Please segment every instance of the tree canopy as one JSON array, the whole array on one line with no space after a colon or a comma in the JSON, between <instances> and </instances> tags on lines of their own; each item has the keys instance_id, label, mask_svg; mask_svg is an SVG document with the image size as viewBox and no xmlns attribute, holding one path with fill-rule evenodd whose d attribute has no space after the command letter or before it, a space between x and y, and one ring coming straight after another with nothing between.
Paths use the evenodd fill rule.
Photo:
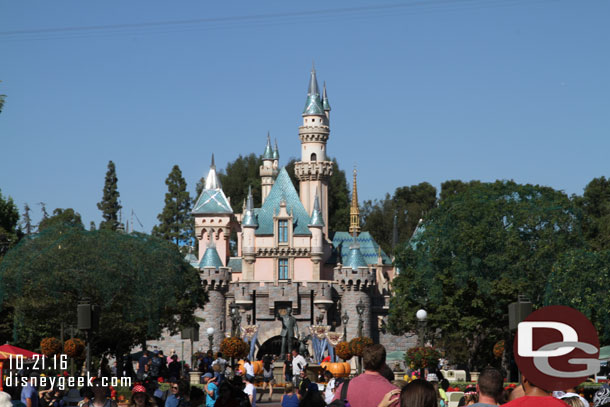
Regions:
<instances>
[{"instance_id":1,"label":"tree canopy","mask_svg":"<svg viewBox=\"0 0 610 407\"><path fill-rule=\"evenodd\" d=\"M119 210L122 208L119 201L120 192L119 194L117 184L118 180L115 165L112 161L109 161L107 173L106 173L102 199L97 205L98 209L102 211L103 220L100 224L100 229L106 229L116 231L119 226Z\"/></svg>"},{"instance_id":2,"label":"tree canopy","mask_svg":"<svg viewBox=\"0 0 610 407\"><path fill-rule=\"evenodd\" d=\"M422 307L428 310L428 329L440 338L440 344L460 337L461 351L453 344L453 355L464 354L463 349L467 349L471 366L487 364L494 341L505 338L507 334L507 306L521 294L527 295L537 307L542 305L547 280L556 260L569 249L583 247L584 241L580 229L581 213L565 194L547 187L517 184L511 181L498 181L494 183L471 183L460 186L460 190L446 195L427 215L421 232L397 254L396 264L402 270L393 283L396 295L391 299L389 326L393 333L404 333L416 328L415 312Z\"/></svg>"},{"instance_id":3,"label":"tree canopy","mask_svg":"<svg viewBox=\"0 0 610 407\"><path fill-rule=\"evenodd\" d=\"M191 197L187 190L187 184L178 165L174 165L165 182L168 187L168 191L165 195L165 205L162 212L157 217L161 224L153 227L152 234L174 243L179 246L190 244L193 237L193 223L190 215L191 207Z\"/></svg>"},{"instance_id":4,"label":"tree canopy","mask_svg":"<svg viewBox=\"0 0 610 407\"><path fill-rule=\"evenodd\" d=\"M16 244L21 234L18 228L19 214L18 210L11 197L4 197L0 189L0 261L3 256L12 246Z\"/></svg>"},{"instance_id":5,"label":"tree canopy","mask_svg":"<svg viewBox=\"0 0 610 407\"><path fill-rule=\"evenodd\" d=\"M383 200L368 201L363 202L361 213L363 220L363 230L369 231L378 243L386 253L393 253L393 232L394 218L396 214L397 232L397 243L409 241L420 219L430 210L434 207L436 200L436 188L426 182L415 185L396 188L392 197L388 193Z\"/></svg>"},{"instance_id":6,"label":"tree canopy","mask_svg":"<svg viewBox=\"0 0 610 407\"><path fill-rule=\"evenodd\" d=\"M603 177L595 178L585 187L583 196L575 198L577 203L581 206L585 214L583 225L584 232L587 240L593 249L598 250L610 249L610 180Z\"/></svg>"},{"instance_id":7,"label":"tree canopy","mask_svg":"<svg viewBox=\"0 0 610 407\"><path fill-rule=\"evenodd\" d=\"M38 348L41 339L47 336L57 336L60 324L75 325L77 303L86 297L101 308L100 329L94 336L94 351L126 352L131 347L148 339L159 338L164 327L175 333L181 327L194 325L194 310L204 304L206 297L196 270L186 263L176 246L159 238L137 233L127 234L107 230L87 231L81 225L65 224L56 219L38 233L25 238L15 247L8 252L0 266L0 299L3 310L13 316L13 332L0 331L1 341L7 341L9 333L13 343L32 349ZM64 210L49 219L61 217L74 210Z\"/></svg>"},{"instance_id":8,"label":"tree canopy","mask_svg":"<svg viewBox=\"0 0 610 407\"><path fill-rule=\"evenodd\" d=\"M231 198L231 204L232 208L235 213L242 213L243 205L247 197L249 185L252 187L253 199L253 203L255 207L260 207L261 203L261 180L259 172L259 168L262 164L262 160L260 156L253 153L246 156L239 155L239 157L232 162L228 163L225 170L217 174L219 178L224 192L226 196Z\"/></svg>"}]
</instances>

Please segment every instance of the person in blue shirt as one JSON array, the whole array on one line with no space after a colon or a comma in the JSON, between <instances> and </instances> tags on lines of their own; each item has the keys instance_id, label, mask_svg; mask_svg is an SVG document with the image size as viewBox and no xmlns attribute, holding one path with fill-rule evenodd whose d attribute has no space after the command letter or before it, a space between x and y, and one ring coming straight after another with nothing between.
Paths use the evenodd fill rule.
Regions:
<instances>
[{"instance_id":1,"label":"person in blue shirt","mask_svg":"<svg viewBox=\"0 0 610 407\"><path fill-rule=\"evenodd\" d=\"M177 380L173 380L175 381L170 382L170 393L166 399L165 406L166 407L178 407L182 398L182 396L180 393L180 388L179 384Z\"/></svg>"},{"instance_id":2,"label":"person in blue shirt","mask_svg":"<svg viewBox=\"0 0 610 407\"><path fill-rule=\"evenodd\" d=\"M214 381L212 373L207 373L203 375L204 381L204 388L206 395L206 407L214 407L215 403L218 398L218 388Z\"/></svg>"},{"instance_id":3,"label":"person in blue shirt","mask_svg":"<svg viewBox=\"0 0 610 407\"><path fill-rule=\"evenodd\" d=\"M38 393L35 386L33 384L36 380L35 374L32 374L28 379L27 385L23 387L21 394L21 402L27 407L39 407L39 400Z\"/></svg>"}]
</instances>

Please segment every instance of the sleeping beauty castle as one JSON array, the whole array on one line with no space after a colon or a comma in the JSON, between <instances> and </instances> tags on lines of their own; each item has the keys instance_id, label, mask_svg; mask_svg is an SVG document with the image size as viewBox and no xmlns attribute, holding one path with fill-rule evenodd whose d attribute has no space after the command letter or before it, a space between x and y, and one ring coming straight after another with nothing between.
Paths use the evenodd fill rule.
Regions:
<instances>
[{"instance_id":1,"label":"sleeping beauty castle","mask_svg":"<svg viewBox=\"0 0 610 407\"><path fill-rule=\"evenodd\" d=\"M295 174L299 183L297 192L285 168L280 168L277 142L273 148L268 136L260 168L262 192L260 209L253 206L253 198L251 190L240 214L234 212L218 178L213 160L205 181L205 185L192 210L199 249L199 258L192 254L187 255L187 261L200 272L201 280L208 293L209 302L195 314L201 318L199 338L193 349L208 350L208 333L212 331L213 347L216 351L222 339L234 330L251 341L254 358L266 354L280 354L282 323L279 317L292 314L296 326L292 346L296 345L301 336L310 335L313 327L322 333L327 332L334 341L355 338L359 332L386 346L387 351L406 350L412 340L387 333L385 329L390 297L390 284L396 273L392 260L379 246L368 232L360 230L356 177L354 170L349 231L336 232L331 237L328 232L329 180L334 167L327 155L327 147L330 137L330 119L331 109L325 86L319 90L315 69L312 69L302 121L298 131L302 158L295 165ZM167 349L184 347L187 355L189 346L179 335L148 343ZM231 257L230 238L233 231L237 236L236 256Z\"/></svg>"}]
</instances>

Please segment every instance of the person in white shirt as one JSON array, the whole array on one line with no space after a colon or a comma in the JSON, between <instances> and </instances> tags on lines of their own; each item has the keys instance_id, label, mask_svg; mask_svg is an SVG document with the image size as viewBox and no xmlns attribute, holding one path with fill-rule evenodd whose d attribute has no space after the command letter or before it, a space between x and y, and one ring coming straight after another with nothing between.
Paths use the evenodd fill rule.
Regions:
<instances>
[{"instance_id":1,"label":"person in white shirt","mask_svg":"<svg viewBox=\"0 0 610 407\"><path fill-rule=\"evenodd\" d=\"M245 383L246 383L245 387L243 391L248 395L250 401L251 407L256 407L256 389L252 382L251 382L249 377L246 375L244 378Z\"/></svg>"},{"instance_id":2,"label":"person in white shirt","mask_svg":"<svg viewBox=\"0 0 610 407\"><path fill-rule=\"evenodd\" d=\"M307 363L305 359L302 355L300 355L296 349L292 349L292 354L293 358L292 359L293 381L297 384L296 382L299 380L300 374L306 367Z\"/></svg>"},{"instance_id":3,"label":"person in white shirt","mask_svg":"<svg viewBox=\"0 0 610 407\"><path fill-rule=\"evenodd\" d=\"M334 397L335 387L336 389L335 379L330 371L325 371L324 376L326 380L327 383L324 394L325 401L328 405L329 404L331 403Z\"/></svg>"},{"instance_id":4,"label":"person in white shirt","mask_svg":"<svg viewBox=\"0 0 610 407\"><path fill-rule=\"evenodd\" d=\"M249 359L250 358L245 358L244 361L245 376L247 377L249 382L253 382L254 380L254 368L252 364Z\"/></svg>"}]
</instances>

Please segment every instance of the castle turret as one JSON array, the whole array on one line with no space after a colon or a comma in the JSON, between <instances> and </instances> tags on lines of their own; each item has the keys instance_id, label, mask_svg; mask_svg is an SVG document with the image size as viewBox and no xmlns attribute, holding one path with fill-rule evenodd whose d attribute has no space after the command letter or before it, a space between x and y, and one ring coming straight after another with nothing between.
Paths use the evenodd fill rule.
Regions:
<instances>
[{"instance_id":1,"label":"castle turret","mask_svg":"<svg viewBox=\"0 0 610 407\"><path fill-rule=\"evenodd\" d=\"M277 141L277 139L275 139L275 144L273 152L273 168L276 170L278 170L279 166L279 151Z\"/></svg>"},{"instance_id":2,"label":"castle turret","mask_svg":"<svg viewBox=\"0 0 610 407\"><path fill-rule=\"evenodd\" d=\"M277 164L274 166L276 160L274 157L274 151L272 150L269 133L268 132L267 142L262 158L263 163L260 167L261 185L261 201L263 204L272 188L274 180L278 173ZM277 158L279 161L279 152L277 152Z\"/></svg>"},{"instance_id":3,"label":"castle turret","mask_svg":"<svg viewBox=\"0 0 610 407\"><path fill-rule=\"evenodd\" d=\"M249 281L254 279L255 246L255 231L258 226L257 218L254 212L251 186L250 186L246 203L246 207L244 215L242 219L242 256L243 262L242 266L243 280Z\"/></svg>"},{"instance_id":4,"label":"castle turret","mask_svg":"<svg viewBox=\"0 0 610 407\"><path fill-rule=\"evenodd\" d=\"M328 123L329 122L331 109L329 101L327 95L326 84L324 81L323 88L323 95L322 99L323 109L327 118Z\"/></svg>"},{"instance_id":5,"label":"castle turret","mask_svg":"<svg viewBox=\"0 0 610 407\"><path fill-rule=\"evenodd\" d=\"M301 142L301 161L295 162L295 174L299 181L301 202L309 214L312 214L315 196L320 191L319 202L324 222L324 233L328 236L328 181L332 173L333 163L327 160L326 145L330 132L328 121L328 116L324 109L323 102L320 96L316 75L315 68L312 68L305 108L303 112L303 125L299 127L299 135Z\"/></svg>"},{"instance_id":6,"label":"castle turret","mask_svg":"<svg viewBox=\"0 0 610 407\"><path fill-rule=\"evenodd\" d=\"M211 241L206 250L199 264L201 281L208 295L209 301L203 310L198 309L194 315L205 320L205 327L214 327L214 340L213 342L217 347L225 336L225 330L227 329L225 313L226 301L226 293L229 288L231 277L229 269L224 267L213 241Z\"/></svg>"},{"instance_id":7,"label":"castle turret","mask_svg":"<svg viewBox=\"0 0 610 407\"><path fill-rule=\"evenodd\" d=\"M323 252L323 241L324 243L323 235L324 221L320 209L318 197L316 194L310 223L308 226L312 234L311 245L311 257L313 264L312 280L320 280L321 263Z\"/></svg>"},{"instance_id":8,"label":"castle turret","mask_svg":"<svg viewBox=\"0 0 610 407\"><path fill-rule=\"evenodd\" d=\"M362 304L363 308L363 335L371 337L371 294L376 284L376 276L374 270L370 269L365 259L360 250L360 247L354 234L353 242L349 249L349 253L344 264L335 269L335 280L341 288L343 293L341 302L342 306L342 313L348 310L348 314L352 315L349 320L347 328L348 339L352 339L358 335L358 317L352 311L357 309L358 304Z\"/></svg>"}]
</instances>

